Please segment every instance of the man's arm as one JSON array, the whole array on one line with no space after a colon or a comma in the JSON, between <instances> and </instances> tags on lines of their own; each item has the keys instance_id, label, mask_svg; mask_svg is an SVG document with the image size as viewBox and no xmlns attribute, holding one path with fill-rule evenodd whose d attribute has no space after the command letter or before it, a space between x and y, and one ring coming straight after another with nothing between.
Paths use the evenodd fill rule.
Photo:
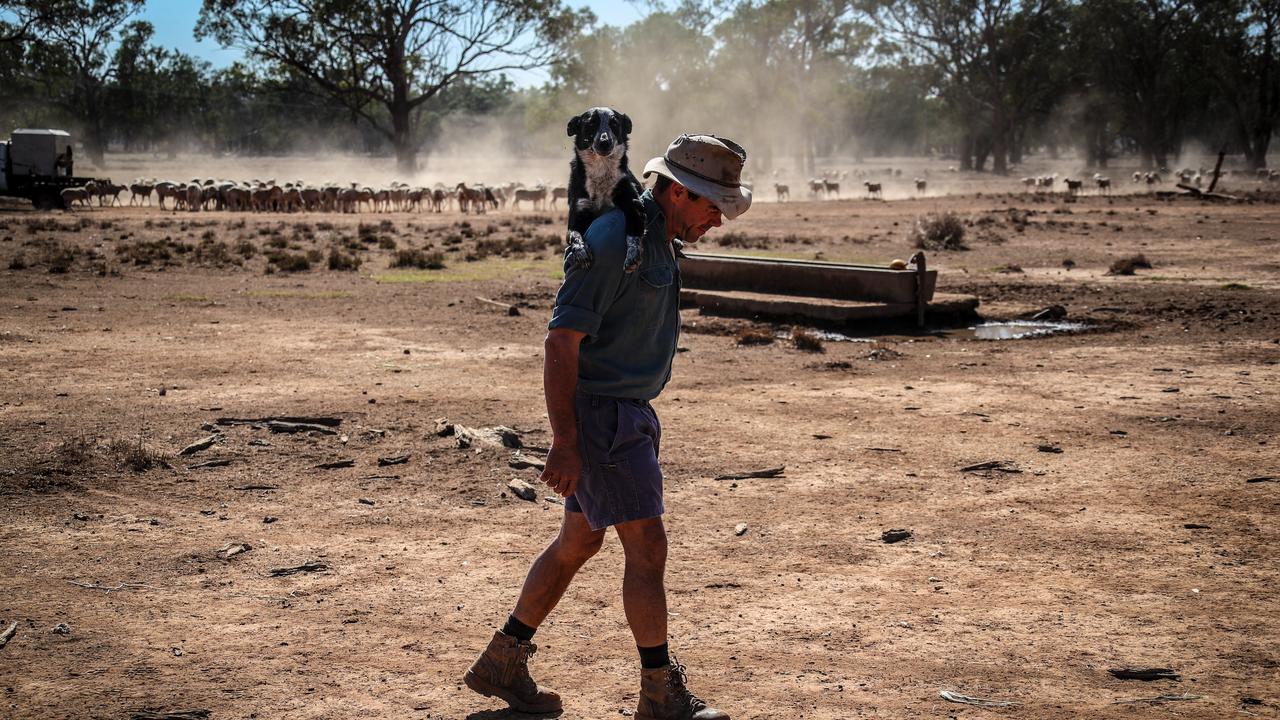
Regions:
<instances>
[{"instance_id":1,"label":"man's arm","mask_svg":"<svg viewBox=\"0 0 1280 720\"><path fill-rule=\"evenodd\" d=\"M541 480L563 498L572 495L576 489L582 470L582 463L578 448L577 425L575 403L580 345L587 333L568 328L555 328L550 330L545 341L544 392L553 436L551 446Z\"/></svg>"}]
</instances>

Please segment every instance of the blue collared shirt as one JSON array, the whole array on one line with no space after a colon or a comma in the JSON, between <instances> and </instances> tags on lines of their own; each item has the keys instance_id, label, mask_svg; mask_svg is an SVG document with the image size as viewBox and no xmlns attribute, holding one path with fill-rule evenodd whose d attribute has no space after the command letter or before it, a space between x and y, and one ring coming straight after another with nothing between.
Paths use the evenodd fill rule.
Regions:
<instances>
[{"instance_id":1,"label":"blue collared shirt","mask_svg":"<svg viewBox=\"0 0 1280 720\"><path fill-rule=\"evenodd\" d=\"M639 268L631 274L623 271L626 248L624 214L615 207L592 222L584 237L594 259L589 269L566 264L564 281L558 293L549 329L570 328L587 334L580 347L578 389L584 392L615 397L647 400L656 398L670 378L680 327L679 305L680 281L678 262L665 235L665 216L650 192L642 194L646 215L643 256Z\"/></svg>"}]
</instances>

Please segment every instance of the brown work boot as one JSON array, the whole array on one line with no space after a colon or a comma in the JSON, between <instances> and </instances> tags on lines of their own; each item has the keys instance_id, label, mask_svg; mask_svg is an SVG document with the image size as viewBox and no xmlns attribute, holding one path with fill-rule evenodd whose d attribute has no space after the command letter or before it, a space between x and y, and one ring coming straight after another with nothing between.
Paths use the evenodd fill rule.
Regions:
<instances>
[{"instance_id":1,"label":"brown work boot","mask_svg":"<svg viewBox=\"0 0 1280 720\"><path fill-rule=\"evenodd\" d=\"M483 653L465 674L464 681L469 688L485 696L497 697L507 702L515 710L528 713L541 713L558 712L563 708L559 694L537 685L530 675L527 666L528 658L538 649L533 643L525 642L497 631Z\"/></svg>"},{"instance_id":2,"label":"brown work boot","mask_svg":"<svg viewBox=\"0 0 1280 720\"><path fill-rule=\"evenodd\" d=\"M660 668L642 670L642 686L637 710L635 716L636 720L729 720L730 716L724 712L710 707L686 688L685 668L673 656L671 664Z\"/></svg>"}]
</instances>

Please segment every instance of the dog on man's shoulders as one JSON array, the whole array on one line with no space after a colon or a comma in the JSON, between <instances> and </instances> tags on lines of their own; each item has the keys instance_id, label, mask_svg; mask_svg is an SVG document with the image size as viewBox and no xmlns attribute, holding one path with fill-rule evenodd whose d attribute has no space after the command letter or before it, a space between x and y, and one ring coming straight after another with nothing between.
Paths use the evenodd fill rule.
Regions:
<instances>
[{"instance_id":1,"label":"dog on man's shoulders","mask_svg":"<svg viewBox=\"0 0 1280 720\"><path fill-rule=\"evenodd\" d=\"M568 193L568 239L565 255L570 264L590 267L592 257L583 237L592 221L611 208L617 207L625 214L626 249L624 271L630 273L638 267L643 253L642 240L645 227L645 213L641 195L644 187L629 169L627 152L632 123L628 116L609 107L594 107L571 119L568 124L568 135L574 138L575 155L572 161Z\"/></svg>"}]
</instances>

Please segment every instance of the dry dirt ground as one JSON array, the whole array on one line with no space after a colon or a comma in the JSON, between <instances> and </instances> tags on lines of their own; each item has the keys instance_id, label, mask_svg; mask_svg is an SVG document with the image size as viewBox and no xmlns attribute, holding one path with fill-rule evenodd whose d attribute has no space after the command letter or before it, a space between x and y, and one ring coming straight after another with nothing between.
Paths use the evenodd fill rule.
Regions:
<instances>
[{"instance_id":1,"label":"dry dirt ground","mask_svg":"<svg viewBox=\"0 0 1280 720\"><path fill-rule=\"evenodd\" d=\"M1017 718L1278 717L1280 702L1279 510L1280 506L1280 205L1265 196L1238 203L988 193L917 200L765 203L705 240L714 250L885 263L911 253L906 231L922 213L952 210L967 221L967 250L931 254L941 290L979 294L986 318L1009 318L1056 303L1096 330L1054 338L992 342L939 333L891 335L801 352L788 339L790 328L687 314L672 383L655 405L664 421L673 649L690 668L691 688L742 720L1012 716ZM531 457L550 440L541 393L541 344L556 285L559 215L232 216L112 208L75 214L0 213L0 501L0 628L17 627L0 652L0 718L126 718L139 709L209 708L213 718L514 718L459 683L463 672L511 607L529 562L555 531L563 508L542 489L533 502L512 497L509 479L536 481L537 470L511 468L513 451L436 434L437 421L515 428ZM638 664L621 605L622 554L612 535L538 634L534 673L565 696L565 718L626 717L636 705ZM273 434L265 424L216 425L217 418L340 417L336 433ZM1181 681L1116 680L1109 667L1172 667ZM1106 275L1112 261L1139 252L1154 266L1130 276ZM940 689L1019 705L989 710L942 700ZM720 474L785 465L782 477L716 481ZM753 327L779 336L771 345L739 345L736 336ZM328 569L276 577L270 571L313 561ZM961 467L996 459L1004 469L962 473ZM213 446L185 457L179 450L211 435ZM444 269L389 268L403 250L407 261ZM882 542L887 529L910 529L910 540ZM252 547L226 560L218 552L230 542ZM477 297L517 306L516 316Z\"/></svg>"}]
</instances>

